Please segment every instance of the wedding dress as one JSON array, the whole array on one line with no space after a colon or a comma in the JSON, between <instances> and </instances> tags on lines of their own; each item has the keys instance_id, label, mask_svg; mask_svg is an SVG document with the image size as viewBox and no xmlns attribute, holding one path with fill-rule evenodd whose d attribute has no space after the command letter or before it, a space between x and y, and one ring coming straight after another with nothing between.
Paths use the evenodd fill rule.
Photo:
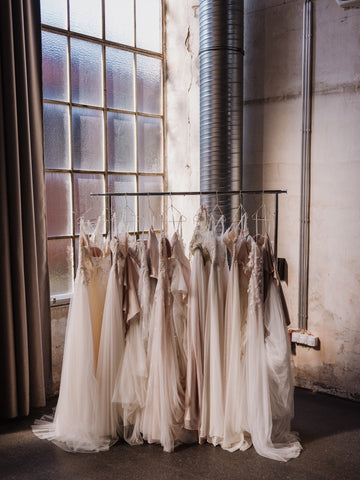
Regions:
<instances>
[{"instance_id":1,"label":"wedding dress","mask_svg":"<svg viewBox=\"0 0 360 480\"><path fill-rule=\"evenodd\" d=\"M112 401L121 404L123 414L124 438L129 445L137 445L143 443L141 432L143 410L145 406L148 370L143 331L143 321L148 311L150 299L150 282L146 246L143 240L130 246L127 259L128 281L127 290L133 292L130 296L135 304L130 308L127 320L128 326L124 358L119 370Z\"/></svg>"},{"instance_id":2,"label":"wedding dress","mask_svg":"<svg viewBox=\"0 0 360 480\"><path fill-rule=\"evenodd\" d=\"M291 420L293 416L293 408L294 388L291 367L291 354L290 341L287 329L288 319L287 309L284 310L284 299L269 238L267 234L262 240L262 245L264 277L264 284L268 285L264 292L265 302L264 306L265 346L268 371L270 399L272 415L272 440L274 444L292 444L298 447L298 453L301 449L297 434L291 431Z\"/></svg>"},{"instance_id":3,"label":"wedding dress","mask_svg":"<svg viewBox=\"0 0 360 480\"><path fill-rule=\"evenodd\" d=\"M121 432L121 427L122 413L119 405L112 402L116 375L122 364L125 346L125 325L123 315L123 302L124 278L127 250L126 246L127 242L126 235L116 235L111 242L111 247L113 258L113 264L110 271L106 295L102 326L98 363L97 369L98 391L96 410L96 430L100 436L108 439L110 443L114 443Z\"/></svg>"},{"instance_id":4,"label":"wedding dress","mask_svg":"<svg viewBox=\"0 0 360 480\"><path fill-rule=\"evenodd\" d=\"M248 266L251 270L248 291L247 344L246 353L246 367L248 410L248 423L252 441L257 453L265 457L280 461L287 461L298 456L301 450L301 444L291 435L282 435L281 442L277 441L279 436L277 429L273 430L276 420L277 412L275 407L280 404L276 400L276 393L279 393L271 368L276 368L276 354L272 357L277 346L273 343L273 339L268 340L269 336L275 334L278 323L284 318L280 315L276 320L273 315L268 316L268 312L276 312L276 306L267 307L267 320L265 325L264 310L263 257L261 249L255 240L251 239L251 247ZM288 391L289 386L277 384L277 386Z\"/></svg>"},{"instance_id":5,"label":"wedding dress","mask_svg":"<svg viewBox=\"0 0 360 480\"><path fill-rule=\"evenodd\" d=\"M61 381L58 401L54 417L46 416L36 421L32 427L33 433L40 438L49 440L65 450L75 452L95 452L109 449L109 440L99 437L95 427L97 412L96 408L97 396L96 365L107 282L110 268L110 259L108 242L99 233L100 221L98 221L94 234L89 236L85 229L85 224L82 218L80 225L79 250L79 262L74 287L74 291L69 310L65 339Z\"/></svg>"},{"instance_id":6,"label":"wedding dress","mask_svg":"<svg viewBox=\"0 0 360 480\"><path fill-rule=\"evenodd\" d=\"M170 246L168 241L162 233L160 244L158 278L151 315L152 336L149 354L149 376L143 422L143 437L150 443L161 443L165 452L172 452L180 436L184 413L183 402L183 391L180 380L180 375L175 338L175 331L171 311L169 267Z\"/></svg>"},{"instance_id":7,"label":"wedding dress","mask_svg":"<svg viewBox=\"0 0 360 480\"><path fill-rule=\"evenodd\" d=\"M205 206L201 206L197 219L196 227L190 245L190 251L193 257L192 260L188 300L187 333L187 369L186 384L184 425L187 430L200 430L204 366L203 365L204 349L204 336L206 316L207 292L208 282L210 270L210 258L204 243L207 230L208 232L207 215Z\"/></svg>"},{"instance_id":8,"label":"wedding dress","mask_svg":"<svg viewBox=\"0 0 360 480\"><path fill-rule=\"evenodd\" d=\"M225 300L228 276L228 270L226 246L223 242L222 235L218 236L214 225L213 230L208 231L205 240L206 247L209 252L211 263L208 287L206 318L204 341L204 370L200 435L200 442L208 441L214 445L220 444L223 438L224 424L224 322Z\"/></svg>"},{"instance_id":9,"label":"wedding dress","mask_svg":"<svg viewBox=\"0 0 360 480\"><path fill-rule=\"evenodd\" d=\"M170 285L172 304L172 315L176 338L177 353L180 375L180 379L183 389L185 389L186 383L187 357L187 311L188 295L190 284L191 269L189 259L186 257L183 244L178 232L175 232L171 240L172 254L171 260L172 264L171 275L171 287Z\"/></svg>"},{"instance_id":10,"label":"wedding dress","mask_svg":"<svg viewBox=\"0 0 360 480\"><path fill-rule=\"evenodd\" d=\"M245 267L248 262L247 236L243 231L239 234L233 229L227 231L224 236L224 241L232 256L232 260L226 298L225 315L225 399L224 426L224 438L221 447L231 452L238 450L245 450L251 446L251 439L247 419L248 410L246 384L246 359L247 329L247 315L248 311L247 298L247 292L249 280Z\"/></svg>"}]
</instances>

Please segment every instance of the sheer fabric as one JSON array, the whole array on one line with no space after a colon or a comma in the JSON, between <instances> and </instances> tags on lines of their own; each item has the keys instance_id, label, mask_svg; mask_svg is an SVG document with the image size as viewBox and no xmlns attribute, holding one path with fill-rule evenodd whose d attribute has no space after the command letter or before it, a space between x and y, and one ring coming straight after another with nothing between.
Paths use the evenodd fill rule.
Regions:
<instances>
[{"instance_id":1,"label":"sheer fabric","mask_svg":"<svg viewBox=\"0 0 360 480\"><path fill-rule=\"evenodd\" d=\"M98 391L96 407L96 432L99 436L109 440L110 445L116 441L121 431L122 419L122 412L119 404L113 403L113 398L117 373L122 364L124 355L125 345L125 325L123 313L124 281L125 268L127 252L126 249L126 237L120 238L117 236L111 240L111 247L113 263L110 272L107 286L105 303L103 315L101 334L99 355L96 375L98 383Z\"/></svg>"},{"instance_id":2,"label":"sheer fabric","mask_svg":"<svg viewBox=\"0 0 360 480\"><path fill-rule=\"evenodd\" d=\"M196 441L218 445L230 452L247 450L252 444L260 455L280 461L286 461L299 455L301 447L296 434L290 430L293 411L293 387L290 363L290 346L287 331L287 312L268 235L251 237L245 229L239 232L239 223L218 235L214 221L209 224L206 211L201 207L190 247L192 262L186 257L182 239L177 231L170 242L162 232L159 240L151 228L147 240L137 240L122 229L111 241L112 263L110 272L109 244L97 231L90 236L81 223L79 264L66 334L63 368L59 400L54 419L43 419L33 426L34 434L51 440L68 451L93 452L107 449L121 437L132 446L144 443L159 443L166 452L172 452L178 444ZM231 268L229 273L228 252L231 256Z\"/></svg>"},{"instance_id":3,"label":"sheer fabric","mask_svg":"<svg viewBox=\"0 0 360 480\"><path fill-rule=\"evenodd\" d=\"M245 450L251 446L251 437L249 433L248 416L248 404L246 384L247 380L246 373L247 320L248 310L248 298L247 293L249 281L248 272L246 268L248 261L248 243L245 236L236 234L233 230L228 230L224 236L224 240L231 254L232 258L229 281L226 298L225 317L225 402L224 425L224 436L222 447L231 452L238 450Z\"/></svg>"},{"instance_id":4,"label":"sheer fabric","mask_svg":"<svg viewBox=\"0 0 360 480\"><path fill-rule=\"evenodd\" d=\"M177 354L177 346L175 340L175 330L172 318L170 299L169 258L169 242L162 234L160 245L158 280L151 314L152 336L149 367L149 377L143 423L143 437L150 443L160 443L163 447L164 451L171 452L180 436L183 420L183 410L184 394L181 386L179 364Z\"/></svg>"},{"instance_id":5,"label":"sheer fabric","mask_svg":"<svg viewBox=\"0 0 360 480\"><path fill-rule=\"evenodd\" d=\"M65 340L61 380L59 397L54 417L45 417L35 423L32 427L33 431L38 437L50 440L66 451L81 452L96 452L110 448L108 440L100 438L96 430L97 404L97 393L96 364L98 353L99 338L106 291L107 279L110 268L110 259L108 243L98 236L96 228L95 233L92 237L86 232L84 222L81 221L79 244L79 263L74 288L74 292L69 311Z\"/></svg>"},{"instance_id":6,"label":"sheer fabric","mask_svg":"<svg viewBox=\"0 0 360 480\"><path fill-rule=\"evenodd\" d=\"M200 442L208 441L214 445L221 444L223 437L224 421L224 324L225 302L228 274L226 247L222 240L222 235L218 236L215 229L208 231L205 240L205 245L209 253L211 264L209 277L204 339L204 370L200 435Z\"/></svg>"}]
</instances>

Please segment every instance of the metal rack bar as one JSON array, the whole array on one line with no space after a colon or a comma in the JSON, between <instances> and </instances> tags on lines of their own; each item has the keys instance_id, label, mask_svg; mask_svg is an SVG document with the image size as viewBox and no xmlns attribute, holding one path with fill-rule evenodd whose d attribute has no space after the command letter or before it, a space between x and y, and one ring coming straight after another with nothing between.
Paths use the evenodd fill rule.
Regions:
<instances>
[{"instance_id":1,"label":"metal rack bar","mask_svg":"<svg viewBox=\"0 0 360 480\"><path fill-rule=\"evenodd\" d=\"M94 193L89 194L92 196L104 196L108 197L117 196L129 197L134 196L138 197L149 196L186 196L193 195L191 196L212 195L240 195L247 194L251 195L262 194L269 195L267 194L275 195L275 223L274 246L274 255L277 260L278 227L279 194L287 194L287 190L232 190L228 191L179 191L171 192L173 191L155 192L116 192ZM110 235L111 233L112 203L110 200L109 205L109 215Z\"/></svg>"},{"instance_id":2,"label":"metal rack bar","mask_svg":"<svg viewBox=\"0 0 360 480\"><path fill-rule=\"evenodd\" d=\"M288 190L233 190L229 191L175 191L153 192L117 192L95 193L89 194L92 196L156 196L173 196L178 195L182 196L195 195L231 195L254 194L286 194Z\"/></svg>"}]
</instances>

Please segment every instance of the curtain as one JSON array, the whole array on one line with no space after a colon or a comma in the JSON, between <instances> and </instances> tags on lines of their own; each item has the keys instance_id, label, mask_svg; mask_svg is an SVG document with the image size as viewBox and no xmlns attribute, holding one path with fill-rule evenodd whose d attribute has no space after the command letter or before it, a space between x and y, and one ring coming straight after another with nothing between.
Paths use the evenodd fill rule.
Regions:
<instances>
[{"instance_id":1,"label":"curtain","mask_svg":"<svg viewBox=\"0 0 360 480\"><path fill-rule=\"evenodd\" d=\"M42 99L40 7L38 0L1 0L0 5L0 218L1 225L0 239L0 417L10 418L29 414L30 408L45 405L47 395L51 393L51 343L48 271L45 192L43 150Z\"/></svg>"}]
</instances>

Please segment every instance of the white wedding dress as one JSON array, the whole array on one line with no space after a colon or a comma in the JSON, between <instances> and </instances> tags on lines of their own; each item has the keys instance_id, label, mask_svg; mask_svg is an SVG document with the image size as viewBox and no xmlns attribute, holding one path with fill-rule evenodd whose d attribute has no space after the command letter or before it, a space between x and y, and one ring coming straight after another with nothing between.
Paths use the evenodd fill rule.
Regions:
<instances>
[{"instance_id":1,"label":"white wedding dress","mask_svg":"<svg viewBox=\"0 0 360 480\"><path fill-rule=\"evenodd\" d=\"M200 430L204 369L203 365L204 349L204 337L206 317L207 291L210 269L210 259L209 254L204 244L205 239L208 228L206 207L202 205L197 216L197 221L192 239L190 243L190 251L193 257L192 259L188 302L187 325L187 369L185 399L185 408L184 425L186 429L196 431Z\"/></svg>"},{"instance_id":2,"label":"white wedding dress","mask_svg":"<svg viewBox=\"0 0 360 480\"><path fill-rule=\"evenodd\" d=\"M152 333L149 348L149 376L143 422L143 438L150 443L161 443L165 452L172 452L181 435L184 412L184 396L180 378L180 374L175 337L175 330L172 317L169 270L170 244L162 233L160 244L158 278L151 315L151 324Z\"/></svg>"},{"instance_id":3,"label":"white wedding dress","mask_svg":"<svg viewBox=\"0 0 360 480\"><path fill-rule=\"evenodd\" d=\"M200 444L206 441L215 445L221 444L223 438L224 428L224 326L225 301L228 277L227 251L221 235L217 236L215 229L207 232L205 239L205 244L210 256L211 264L208 285L206 318L204 340L204 369L200 434Z\"/></svg>"},{"instance_id":4,"label":"white wedding dress","mask_svg":"<svg viewBox=\"0 0 360 480\"><path fill-rule=\"evenodd\" d=\"M99 233L99 220L94 234L89 236L85 228L85 223L81 219L79 245L79 262L75 281L73 297L70 305L66 331L60 389L58 401L54 417L46 416L36 421L32 427L33 433L40 438L50 440L64 450L74 452L96 452L110 448L108 439L101 438L96 430L97 402L97 390L96 369L103 311L108 277L110 268L110 259L108 242Z\"/></svg>"},{"instance_id":5,"label":"white wedding dress","mask_svg":"<svg viewBox=\"0 0 360 480\"><path fill-rule=\"evenodd\" d=\"M223 448L231 452L238 450L245 450L251 446L251 440L247 418L248 412L246 381L247 314L248 310L247 294L249 279L245 268L248 262L248 249L247 236L242 232L238 235L235 230L228 230L224 236L224 241L232 255L232 259L226 299L225 316L225 397L224 429Z\"/></svg>"},{"instance_id":6,"label":"white wedding dress","mask_svg":"<svg viewBox=\"0 0 360 480\"><path fill-rule=\"evenodd\" d=\"M178 363L179 363L180 379L183 389L185 389L186 383L187 359L187 314L188 296L190 285L190 281L191 269L189 259L186 257L183 244L178 232L175 232L171 240L172 254L171 261L172 265L171 274L171 282L170 287L172 303L172 315L174 326L176 339Z\"/></svg>"},{"instance_id":7,"label":"white wedding dress","mask_svg":"<svg viewBox=\"0 0 360 480\"><path fill-rule=\"evenodd\" d=\"M97 370L98 390L96 410L97 412L95 425L97 433L102 437L108 439L111 444L115 442L121 434L122 418L122 414L120 406L112 402L113 392L114 392L116 375L122 364L123 360L125 345L125 322L123 316L123 300L125 267L127 254L127 239L126 235L116 235L111 242L111 247L113 258L113 263L110 272L107 289L104 310L101 334L99 354Z\"/></svg>"},{"instance_id":8,"label":"white wedding dress","mask_svg":"<svg viewBox=\"0 0 360 480\"><path fill-rule=\"evenodd\" d=\"M248 266L251 270L248 292L249 296L248 303L246 363L247 392L248 404L248 423L252 441L257 453L265 457L280 461L287 461L298 456L301 450L301 446L295 435L290 432L288 404L289 398L288 394L292 387L292 383L289 376L290 372L289 359L287 355L287 341L284 337L284 323L281 327L283 320L278 303L274 303L274 295L273 286L270 285L268 304L264 310L264 302L263 252L255 240L251 239L251 247ZM285 394L285 404L281 405L282 389ZM276 361L281 356L281 365ZM286 384L281 384L281 380L285 380ZM275 352L279 348L279 353Z\"/></svg>"},{"instance_id":9,"label":"white wedding dress","mask_svg":"<svg viewBox=\"0 0 360 480\"><path fill-rule=\"evenodd\" d=\"M127 291L134 305L129 309L129 315L127 319L128 327L126 338L125 352L123 362L119 370L112 401L121 406L123 414L124 436L125 441L131 445L143 444L141 431L143 415L145 405L148 373L147 358L143 330L143 323L149 307L151 291L146 246L143 240L129 245L127 262L128 280Z\"/></svg>"}]
</instances>

